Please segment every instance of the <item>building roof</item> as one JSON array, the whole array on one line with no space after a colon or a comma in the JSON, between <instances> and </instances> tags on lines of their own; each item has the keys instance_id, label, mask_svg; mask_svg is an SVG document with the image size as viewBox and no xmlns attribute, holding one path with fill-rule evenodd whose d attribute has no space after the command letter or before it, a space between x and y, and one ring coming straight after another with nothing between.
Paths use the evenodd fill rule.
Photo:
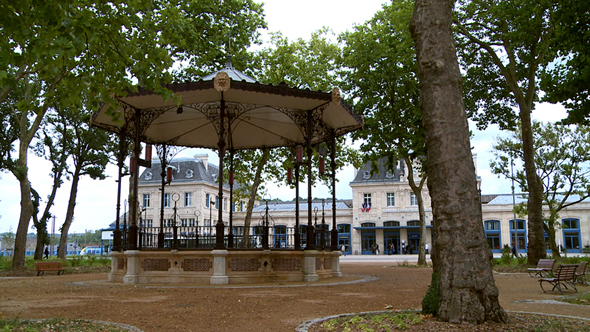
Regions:
<instances>
[{"instance_id":1,"label":"building roof","mask_svg":"<svg viewBox=\"0 0 590 332\"><path fill-rule=\"evenodd\" d=\"M389 171L386 165L386 158L380 158L373 164L376 168L372 171L372 162L368 162L363 165L358 171L354 179L351 183L384 182L400 182L400 176L402 175L404 168L404 164L403 160L402 160L394 165L394 172Z\"/></svg>"},{"instance_id":2,"label":"building roof","mask_svg":"<svg viewBox=\"0 0 590 332\"><path fill-rule=\"evenodd\" d=\"M269 211L279 211L284 212L295 211L296 205L294 201L292 202L268 202ZM352 207L348 203L348 201L340 200L336 200L336 209L349 209ZM322 201L312 201L312 210L318 209L320 213L322 210ZM266 203L262 201L259 206L254 207L253 213L265 211L266 207ZM299 211L307 211L308 205L307 201L299 201ZM326 200L324 204L324 211L329 212L332 208L332 201Z\"/></svg>"},{"instance_id":3,"label":"building roof","mask_svg":"<svg viewBox=\"0 0 590 332\"><path fill-rule=\"evenodd\" d=\"M173 169L173 183L184 182L205 182L213 185L217 185L217 181L219 169L218 165L213 165L207 162L207 166L205 166L205 162L201 159L196 157L194 158L175 158L166 165ZM162 165L159 159L152 159L152 167L144 169L144 170L139 177L139 184L161 184L162 178ZM226 180L224 186L229 187Z\"/></svg>"}]
</instances>

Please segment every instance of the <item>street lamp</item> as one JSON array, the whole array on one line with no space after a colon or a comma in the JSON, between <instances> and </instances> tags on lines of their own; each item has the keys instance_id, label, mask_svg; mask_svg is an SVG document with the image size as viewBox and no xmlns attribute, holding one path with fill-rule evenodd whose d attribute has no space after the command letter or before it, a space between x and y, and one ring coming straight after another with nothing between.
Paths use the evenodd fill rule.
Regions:
<instances>
[{"instance_id":1,"label":"street lamp","mask_svg":"<svg viewBox=\"0 0 590 332\"><path fill-rule=\"evenodd\" d=\"M172 217L173 226L172 224L173 230L173 240L172 249L177 251L178 247L178 233L177 228L178 230L177 219L177 203L180 198L180 195L176 192L174 192L171 196L171 197L174 202L173 213L173 219Z\"/></svg>"},{"instance_id":2,"label":"street lamp","mask_svg":"<svg viewBox=\"0 0 590 332\"><path fill-rule=\"evenodd\" d=\"M210 216L209 223L209 227L208 238L207 242L209 243L209 239L210 241L212 238L212 207L215 202L215 201L210 198L209 199Z\"/></svg>"},{"instance_id":3,"label":"street lamp","mask_svg":"<svg viewBox=\"0 0 590 332\"><path fill-rule=\"evenodd\" d=\"M195 210L194 214L196 218L195 238L196 242L195 244L195 248L198 248L199 246L199 218L200 214L201 214L199 210Z\"/></svg>"}]
</instances>

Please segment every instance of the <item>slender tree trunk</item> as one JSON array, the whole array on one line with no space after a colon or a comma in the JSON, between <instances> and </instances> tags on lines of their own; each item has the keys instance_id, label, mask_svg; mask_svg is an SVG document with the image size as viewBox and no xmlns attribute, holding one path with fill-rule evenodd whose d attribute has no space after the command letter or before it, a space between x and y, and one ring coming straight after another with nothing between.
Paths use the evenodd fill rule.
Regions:
<instances>
[{"instance_id":1,"label":"slender tree trunk","mask_svg":"<svg viewBox=\"0 0 590 332\"><path fill-rule=\"evenodd\" d=\"M255 175L250 191L244 223L244 229L243 238L245 242L243 246L246 248L250 248L249 233L251 222L252 213L257 195L258 188L261 182L261 175L265 165L267 162L270 155L270 149L263 149L261 159L257 167Z\"/></svg>"},{"instance_id":2,"label":"slender tree trunk","mask_svg":"<svg viewBox=\"0 0 590 332\"><path fill-rule=\"evenodd\" d=\"M524 164L529 194L527 202L528 222L528 249L527 253L529 265L536 265L540 258L546 258L546 251L544 245L543 215L542 210L543 195L544 191L542 182L537 173L535 162L535 152L531 121L531 107L520 102L520 106L521 132L523 144Z\"/></svg>"},{"instance_id":3,"label":"slender tree trunk","mask_svg":"<svg viewBox=\"0 0 590 332\"><path fill-rule=\"evenodd\" d=\"M462 95L462 84L451 26L454 1L446 0L417 0L411 24L411 30L416 46L419 71L421 106L425 131L429 173L428 185L432 202L434 218L434 239L433 250L438 256L435 269L440 273L439 286L439 305L438 316L440 320L455 323L479 324L486 321L505 322L509 319L497 300L499 292L494 282L492 271L492 254L485 238L475 172L469 138L469 130Z\"/></svg>"},{"instance_id":4,"label":"slender tree trunk","mask_svg":"<svg viewBox=\"0 0 590 332\"><path fill-rule=\"evenodd\" d=\"M69 229L73 220L77 194L79 180L80 178L80 170L78 165L76 168L72 177L72 182L66 216L64 223L61 228L61 233L58 252L57 254L59 258L64 259L66 258L67 246L68 235Z\"/></svg>"},{"instance_id":5,"label":"slender tree trunk","mask_svg":"<svg viewBox=\"0 0 590 332\"><path fill-rule=\"evenodd\" d=\"M413 175L413 171L412 162L409 157L404 157L405 162L408 166L408 182L412 190L415 195L418 205L419 214L420 222L420 238L418 254L418 259L417 266L423 266L427 265L426 258L426 252L425 247L427 238L426 231L426 222L425 213L424 202L422 194L422 190L427 177L423 172L420 180L420 184L416 186L415 180Z\"/></svg>"},{"instance_id":6,"label":"slender tree trunk","mask_svg":"<svg viewBox=\"0 0 590 332\"><path fill-rule=\"evenodd\" d=\"M30 183L28 179L28 168L27 163L28 143L21 141L19 151L19 158L17 161L17 166L18 172L17 179L19 180L21 196L20 201L21 210L15 238L12 268L20 268L24 267L26 248L26 244L27 232L30 220L33 214L34 207L31 198L31 190Z\"/></svg>"},{"instance_id":7,"label":"slender tree trunk","mask_svg":"<svg viewBox=\"0 0 590 332\"><path fill-rule=\"evenodd\" d=\"M48 108L49 99L47 99L42 107L35 115L33 122L31 124L29 118L33 112L29 110L22 110L19 122L19 158L16 163L16 167L12 172L19 181L21 194L21 211L15 239L14 254L12 268L20 268L24 267L26 250L26 244L27 232L30 220L34 211L34 208L31 197L31 187L28 178L28 149L35 134L39 128L42 120ZM25 101L30 101L30 86L28 82L28 78L25 78ZM54 87L52 86L47 92L51 92Z\"/></svg>"}]
</instances>

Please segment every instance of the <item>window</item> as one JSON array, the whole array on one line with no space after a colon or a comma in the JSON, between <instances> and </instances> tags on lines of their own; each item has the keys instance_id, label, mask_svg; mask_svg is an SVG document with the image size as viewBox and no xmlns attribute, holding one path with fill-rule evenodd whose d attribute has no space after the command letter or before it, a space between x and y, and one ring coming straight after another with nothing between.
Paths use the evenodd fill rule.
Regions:
<instances>
[{"instance_id":1,"label":"window","mask_svg":"<svg viewBox=\"0 0 590 332\"><path fill-rule=\"evenodd\" d=\"M167 221L167 225L168 227L172 227L174 223L174 220L172 219L168 219Z\"/></svg>"},{"instance_id":2,"label":"window","mask_svg":"<svg viewBox=\"0 0 590 332\"><path fill-rule=\"evenodd\" d=\"M228 198L224 199L223 210L226 211L228 210L228 199L226 199Z\"/></svg>"},{"instance_id":3,"label":"window","mask_svg":"<svg viewBox=\"0 0 590 332\"><path fill-rule=\"evenodd\" d=\"M363 223L362 222L361 227L376 227L376 224L372 222L365 222L367 223Z\"/></svg>"},{"instance_id":4,"label":"window","mask_svg":"<svg viewBox=\"0 0 590 332\"><path fill-rule=\"evenodd\" d=\"M562 228L565 229L577 229L579 228L578 223L578 219L563 219L563 224Z\"/></svg>"},{"instance_id":5,"label":"window","mask_svg":"<svg viewBox=\"0 0 590 332\"><path fill-rule=\"evenodd\" d=\"M192 206L192 192L185 192L184 195L184 206L187 207Z\"/></svg>"},{"instance_id":6,"label":"window","mask_svg":"<svg viewBox=\"0 0 590 332\"><path fill-rule=\"evenodd\" d=\"M143 194L143 207L145 208L150 207L150 194Z\"/></svg>"},{"instance_id":7,"label":"window","mask_svg":"<svg viewBox=\"0 0 590 332\"><path fill-rule=\"evenodd\" d=\"M524 230L525 228L525 220L519 219L517 219L517 229L520 230ZM514 221L512 220L510 220L509 225L511 230L514 230Z\"/></svg>"},{"instance_id":8,"label":"window","mask_svg":"<svg viewBox=\"0 0 590 332\"><path fill-rule=\"evenodd\" d=\"M215 196L215 209L219 209L219 197L217 196Z\"/></svg>"},{"instance_id":9,"label":"window","mask_svg":"<svg viewBox=\"0 0 590 332\"><path fill-rule=\"evenodd\" d=\"M187 227L188 223L188 219L181 219L181 223L182 227Z\"/></svg>"},{"instance_id":10,"label":"window","mask_svg":"<svg viewBox=\"0 0 590 332\"><path fill-rule=\"evenodd\" d=\"M363 203L367 205L365 206L370 206L371 204L371 193L366 193L364 194Z\"/></svg>"},{"instance_id":11,"label":"window","mask_svg":"<svg viewBox=\"0 0 590 332\"><path fill-rule=\"evenodd\" d=\"M413 192L411 193L410 194L410 205L413 206L417 206L418 204L416 196Z\"/></svg>"},{"instance_id":12,"label":"window","mask_svg":"<svg viewBox=\"0 0 590 332\"><path fill-rule=\"evenodd\" d=\"M169 193L165 193L164 196L164 207L170 207L171 205L171 194Z\"/></svg>"},{"instance_id":13,"label":"window","mask_svg":"<svg viewBox=\"0 0 590 332\"><path fill-rule=\"evenodd\" d=\"M420 221L418 220L410 220L412 221L408 221L407 224L408 227L420 227Z\"/></svg>"},{"instance_id":14,"label":"window","mask_svg":"<svg viewBox=\"0 0 590 332\"><path fill-rule=\"evenodd\" d=\"M400 226L400 222L398 221L385 221L383 224L384 227L398 227Z\"/></svg>"},{"instance_id":15,"label":"window","mask_svg":"<svg viewBox=\"0 0 590 332\"><path fill-rule=\"evenodd\" d=\"M193 218L189 218L188 221L189 221L189 225L190 227L194 227L195 225L195 219Z\"/></svg>"},{"instance_id":16,"label":"window","mask_svg":"<svg viewBox=\"0 0 590 332\"><path fill-rule=\"evenodd\" d=\"M206 200L205 205L208 209L209 208L210 200L210 194L206 194Z\"/></svg>"},{"instance_id":17,"label":"window","mask_svg":"<svg viewBox=\"0 0 590 332\"><path fill-rule=\"evenodd\" d=\"M339 233L350 233L351 231L351 225L349 224L338 224L337 227Z\"/></svg>"},{"instance_id":18,"label":"window","mask_svg":"<svg viewBox=\"0 0 590 332\"><path fill-rule=\"evenodd\" d=\"M151 219L147 219L146 222L147 227L153 227L153 220Z\"/></svg>"},{"instance_id":19,"label":"window","mask_svg":"<svg viewBox=\"0 0 590 332\"><path fill-rule=\"evenodd\" d=\"M496 220L492 220L490 221L486 221L485 224L485 230L500 230L500 221Z\"/></svg>"},{"instance_id":20,"label":"window","mask_svg":"<svg viewBox=\"0 0 590 332\"><path fill-rule=\"evenodd\" d=\"M391 207L395 206L395 194L391 192L386 193L387 205L389 207Z\"/></svg>"}]
</instances>

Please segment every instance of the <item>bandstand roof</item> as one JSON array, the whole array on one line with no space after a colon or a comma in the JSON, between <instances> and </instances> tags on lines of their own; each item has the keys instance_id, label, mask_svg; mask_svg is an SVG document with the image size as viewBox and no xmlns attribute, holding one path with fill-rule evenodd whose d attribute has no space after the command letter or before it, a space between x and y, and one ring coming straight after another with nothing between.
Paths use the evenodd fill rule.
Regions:
<instances>
[{"instance_id":1,"label":"bandstand roof","mask_svg":"<svg viewBox=\"0 0 590 332\"><path fill-rule=\"evenodd\" d=\"M155 93L140 87L137 92L130 93L126 96L117 97L118 105L105 104L93 115L92 124L118 133L125 129L127 135L133 137L136 130L135 118L138 111L140 122L140 141L151 143L216 149L222 132L228 148L243 149L270 147L292 146L306 142L308 123L312 125L312 144L328 140L331 135L338 136L360 128L363 124L362 116L356 114L340 97L340 92L336 88L331 92L314 91L288 87L285 83L275 85L258 83L252 78L237 70L228 62L225 68L204 78L200 81L171 84L164 86L174 92L177 98L166 99ZM221 128L221 111L222 107L226 115L225 126Z\"/></svg>"}]
</instances>

